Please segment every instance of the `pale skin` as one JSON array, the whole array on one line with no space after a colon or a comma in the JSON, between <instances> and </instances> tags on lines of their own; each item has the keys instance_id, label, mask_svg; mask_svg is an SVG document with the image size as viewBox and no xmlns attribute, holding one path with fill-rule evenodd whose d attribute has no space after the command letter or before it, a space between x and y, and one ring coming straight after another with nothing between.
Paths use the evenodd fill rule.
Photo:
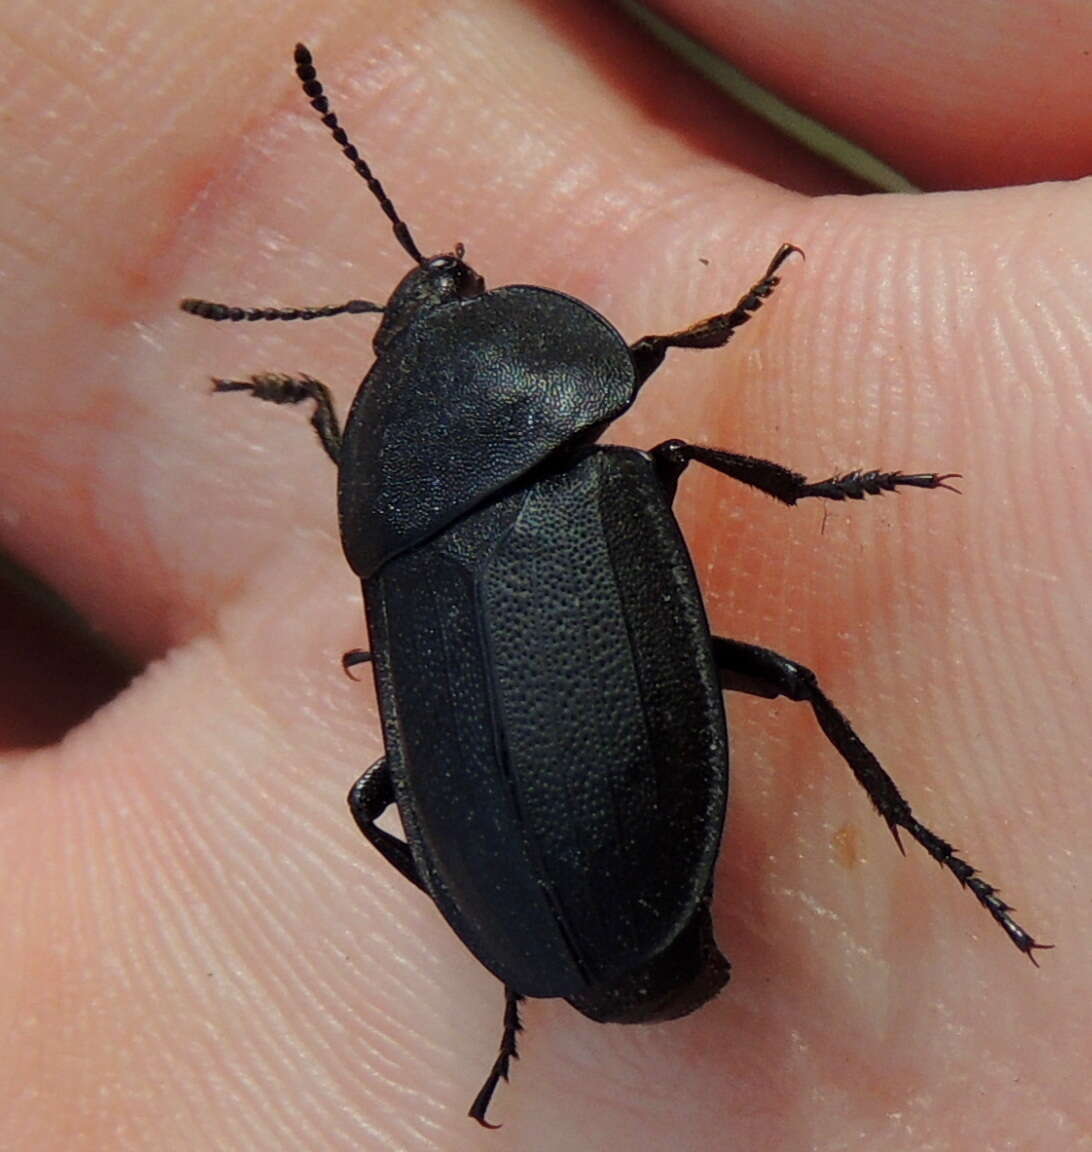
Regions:
<instances>
[{"instance_id":1,"label":"pale skin","mask_svg":"<svg viewBox=\"0 0 1092 1152\"><path fill-rule=\"evenodd\" d=\"M62 742L7 752L0 781L0 1146L34 1150L760 1148L764 1150L1073 1149L1089 1146L1089 953L1088 656L1092 211L1089 90L1092 28L1083 3L971 7L954 32L942 4L916 6L913 27L887 22L887 5L820 7L673 4L709 43L930 188L984 188L941 197L832 196L863 189L736 110L612 15L580 5L332 3L254 21L250 5L208 11L148 1L105 15L60 2L0 17L15 52L3 122L4 358L0 542L148 671ZM673 330L732 305L784 240L801 246L772 301L721 351L673 351L610 438L645 448L673 436L775 459L818 479L856 467L963 473L962 493L910 491L849 505L783 507L722 477L691 467L677 502L715 630L777 649L813 668L924 821L963 850L1050 950L1031 967L969 896L911 843L904 859L804 705L732 698L733 792L712 917L733 978L719 998L682 1022L638 1028L596 1026L560 1002L529 1002L513 1082L498 1089L490 1135L464 1117L499 1041L502 994L429 904L360 839L343 801L350 783L381 751L374 690L342 675L340 653L366 643L357 584L338 551L333 470L301 413L208 392L208 378L271 370L309 373L330 385L342 415L370 361L374 317L220 327L176 311L182 295L248 305L383 299L409 265L383 217L297 92L290 51L307 40L336 109L428 253L462 242L487 283L538 282L585 298L630 338Z\"/></svg>"}]
</instances>

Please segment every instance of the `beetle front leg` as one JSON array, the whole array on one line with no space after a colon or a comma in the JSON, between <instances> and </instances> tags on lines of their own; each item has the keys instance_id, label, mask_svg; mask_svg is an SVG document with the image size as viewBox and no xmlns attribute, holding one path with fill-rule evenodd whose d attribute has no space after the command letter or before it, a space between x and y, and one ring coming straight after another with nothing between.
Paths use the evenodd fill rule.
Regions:
<instances>
[{"instance_id":1,"label":"beetle front leg","mask_svg":"<svg viewBox=\"0 0 1092 1152\"><path fill-rule=\"evenodd\" d=\"M258 399L278 404L296 404L312 400L315 406L311 422L325 451L335 464L339 464L342 433L328 388L320 382L306 375L295 377L278 373L255 374L246 380L229 380L213 378L213 392L245 391Z\"/></svg>"},{"instance_id":2,"label":"beetle front leg","mask_svg":"<svg viewBox=\"0 0 1092 1152\"><path fill-rule=\"evenodd\" d=\"M1051 946L1040 944L1008 915L1012 908L998 895L997 890L978 875L976 869L958 857L951 845L920 823L892 780L846 719L822 691L813 671L766 648L713 636L713 649L723 688L772 699L780 696L810 704L823 732L853 772L902 849L898 830L902 828L974 894L1019 950L1035 962L1033 951Z\"/></svg>"},{"instance_id":3,"label":"beetle front leg","mask_svg":"<svg viewBox=\"0 0 1092 1152\"><path fill-rule=\"evenodd\" d=\"M858 471L812 483L803 475L771 461L672 439L658 445L650 451L662 482L672 499L679 478L689 463L696 461L791 506L803 499L815 497L841 501L848 499L857 500L906 487L929 489L945 488L951 491L959 491L945 482L960 474L905 474L901 472Z\"/></svg>"},{"instance_id":4,"label":"beetle front leg","mask_svg":"<svg viewBox=\"0 0 1092 1152\"><path fill-rule=\"evenodd\" d=\"M360 777L349 793L348 804L360 831L382 856L408 880L427 894L408 845L376 825L376 821L395 800L389 767L385 758L381 758Z\"/></svg>"},{"instance_id":5,"label":"beetle front leg","mask_svg":"<svg viewBox=\"0 0 1092 1152\"><path fill-rule=\"evenodd\" d=\"M803 254L802 250L792 244L782 244L770 262L763 277L746 292L731 311L709 317L683 330L671 334L645 336L630 346L639 388L661 364L669 348L716 348L726 344L736 329L747 322L780 283L780 278L776 273L792 253Z\"/></svg>"},{"instance_id":6,"label":"beetle front leg","mask_svg":"<svg viewBox=\"0 0 1092 1152\"><path fill-rule=\"evenodd\" d=\"M508 1080L510 1059L518 1059L517 1036L522 1029L519 1013L519 1006L524 997L506 985L505 992L505 1007L502 1036L497 1058L487 1078L468 1111L468 1115L484 1127L494 1130L500 1126L489 1123L485 1118L491 1099L501 1079Z\"/></svg>"}]
</instances>

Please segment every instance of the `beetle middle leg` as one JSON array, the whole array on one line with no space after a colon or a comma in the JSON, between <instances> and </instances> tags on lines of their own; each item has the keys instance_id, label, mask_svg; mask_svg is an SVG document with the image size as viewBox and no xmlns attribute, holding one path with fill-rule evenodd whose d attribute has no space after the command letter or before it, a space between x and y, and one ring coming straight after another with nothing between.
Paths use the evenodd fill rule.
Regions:
<instances>
[{"instance_id":1,"label":"beetle middle leg","mask_svg":"<svg viewBox=\"0 0 1092 1152\"><path fill-rule=\"evenodd\" d=\"M953 847L918 821L895 784L846 719L823 692L813 671L766 648L713 636L713 650L723 688L771 699L781 697L809 703L824 734L844 759L893 834L901 851L900 827L973 893L1020 951L1034 961L1034 950L1050 947L1039 943L1009 915L1011 908L999 895L996 889L979 876L976 869L957 856Z\"/></svg>"},{"instance_id":2,"label":"beetle middle leg","mask_svg":"<svg viewBox=\"0 0 1092 1152\"><path fill-rule=\"evenodd\" d=\"M670 334L645 336L630 346L639 388L662 363L669 348L713 348L725 345L736 329L747 322L780 283L778 271L793 252L803 255L802 250L791 244L782 244L770 262L763 276L740 299L731 311L709 317L683 330Z\"/></svg>"},{"instance_id":3,"label":"beetle middle leg","mask_svg":"<svg viewBox=\"0 0 1092 1152\"><path fill-rule=\"evenodd\" d=\"M213 378L213 392L245 391L258 399L278 404L296 404L312 400L316 404L310 421L325 451L335 464L339 464L342 433L329 390L324 384L307 375L293 376L277 373L255 374L246 380L232 380Z\"/></svg>"},{"instance_id":4,"label":"beetle middle leg","mask_svg":"<svg viewBox=\"0 0 1092 1152\"><path fill-rule=\"evenodd\" d=\"M494 1129L500 1125L490 1124L485 1118L491 1099L501 1079L508 1080L510 1059L518 1059L517 1037L522 1028L519 1016L519 1005L525 997L505 986L505 1007L502 1036L497 1058L487 1078L468 1111L468 1115L484 1127Z\"/></svg>"},{"instance_id":5,"label":"beetle middle leg","mask_svg":"<svg viewBox=\"0 0 1092 1152\"><path fill-rule=\"evenodd\" d=\"M391 865L412 883L427 894L408 845L397 837L377 826L376 821L395 800L389 767L386 758L381 758L360 777L350 790L348 804L360 831Z\"/></svg>"},{"instance_id":6,"label":"beetle middle leg","mask_svg":"<svg viewBox=\"0 0 1092 1152\"><path fill-rule=\"evenodd\" d=\"M352 672L351 669L359 665L373 662L372 652L361 649L353 649L343 654L341 661L344 673L350 679L354 681L358 679Z\"/></svg>"},{"instance_id":7,"label":"beetle middle leg","mask_svg":"<svg viewBox=\"0 0 1092 1152\"><path fill-rule=\"evenodd\" d=\"M951 491L959 491L945 482L960 474L906 474L901 472L857 471L815 482L784 466L764 459L672 439L659 444L651 451L658 473L665 488L672 498L679 478L689 463L696 461L791 506L806 498L816 497L834 500L857 500L906 487L929 489L945 488Z\"/></svg>"}]
</instances>

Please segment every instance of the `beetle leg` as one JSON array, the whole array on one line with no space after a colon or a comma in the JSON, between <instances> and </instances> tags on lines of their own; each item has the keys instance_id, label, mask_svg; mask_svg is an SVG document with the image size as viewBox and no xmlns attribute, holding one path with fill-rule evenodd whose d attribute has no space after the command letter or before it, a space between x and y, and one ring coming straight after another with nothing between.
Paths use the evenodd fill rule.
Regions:
<instances>
[{"instance_id":1,"label":"beetle leg","mask_svg":"<svg viewBox=\"0 0 1092 1152\"><path fill-rule=\"evenodd\" d=\"M770 262L762 278L745 293L731 311L709 317L683 330L670 334L645 336L630 346L639 388L661 364L669 348L709 348L720 347L727 343L735 329L746 323L772 293L780 281L777 271L793 252L803 255L802 249L790 244L782 244Z\"/></svg>"},{"instance_id":2,"label":"beetle leg","mask_svg":"<svg viewBox=\"0 0 1092 1152\"><path fill-rule=\"evenodd\" d=\"M805 476L786 467L767 460L688 443L675 439L658 444L651 453L665 487L672 497L679 476L691 461L696 461L791 506L804 498L817 497L834 500L857 500L906 487L959 491L945 482L960 474L905 474L901 472L858 471L816 482L809 482Z\"/></svg>"},{"instance_id":3,"label":"beetle leg","mask_svg":"<svg viewBox=\"0 0 1092 1152\"><path fill-rule=\"evenodd\" d=\"M371 652L361 649L353 649L343 654L341 661L343 670L348 677L354 681L359 679L352 674L351 669L361 664L367 663L371 663L373 659Z\"/></svg>"},{"instance_id":4,"label":"beetle leg","mask_svg":"<svg viewBox=\"0 0 1092 1152\"><path fill-rule=\"evenodd\" d=\"M768 649L719 637L713 637L713 649L723 688L773 699L780 696L810 704L825 735L849 766L902 849L898 829L903 829L974 894L1019 950L1034 962L1034 950L1051 946L1040 944L1008 915L1012 909L972 866L958 857L951 845L917 821L895 784L846 719L821 690L813 671Z\"/></svg>"},{"instance_id":5,"label":"beetle leg","mask_svg":"<svg viewBox=\"0 0 1092 1152\"><path fill-rule=\"evenodd\" d=\"M382 758L369 768L353 786L348 799L350 809L362 833L396 869L419 888L426 892L407 844L376 826L375 821L395 799L387 759ZM519 1005L525 997L506 986L502 1037L497 1057L485 1082L472 1103L468 1115L487 1128L498 1128L484 1119L491 1099L501 1079L508 1080L511 1059L518 1059L517 1036L522 1029L519 1014Z\"/></svg>"},{"instance_id":6,"label":"beetle leg","mask_svg":"<svg viewBox=\"0 0 1092 1152\"><path fill-rule=\"evenodd\" d=\"M348 805L361 832L383 857L407 879L423 891L427 891L421 879L409 848L406 843L377 826L375 822L395 800L389 767L385 758L381 758L366 771L353 786L348 797Z\"/></svg>"},{"instance_id":7,"label":"beetle leg","mask_svg":"<svg viewBox=\"0 0 1092 1152\"><path fill-rule=\"evenodd\" d=\"M329 457L338 465L340 459L341 431L328 388L320 382L306 375L296 377L277 373L264 373L251 376L248 380L229 380L213 378L213 392L245 391L258 399L278 404L295 404L310 400L316 404L310 421Z\"/></svg>"},{"instance_id":8,"label":"beetle leg","mask_svg":"<svg viewBox=\"0 0 1092 1152\"><path fill-rule=\"evenodd\" d=\"M519 1006L524 997L506 985L505 992L505 1006L502 1036L498 1055L487 1078L468 1111L468 1115L484 1127L494 1129L501 1126L489 1123L484 1117L500 1079L508 1080L510 1059L518 1059L517 1036L522 1029L519 1014Z\"/></svg>"}]
</instances>

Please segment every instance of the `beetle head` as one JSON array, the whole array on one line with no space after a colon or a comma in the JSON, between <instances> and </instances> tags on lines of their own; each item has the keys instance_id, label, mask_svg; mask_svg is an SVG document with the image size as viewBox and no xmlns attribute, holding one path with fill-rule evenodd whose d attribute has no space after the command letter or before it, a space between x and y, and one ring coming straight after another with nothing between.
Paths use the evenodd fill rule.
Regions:
<instances>
[{"instance_id":1,"label":"beetle head","mask_svg":"<svg viewBox=\"0 0 1092 1152\"><path fill-rule=\"evenodd\" d=\"M310 51L303 44L297 44L295 51L296 72L307 98L357 173L364 181L390 222L399 244L415 263L415 267L399 283L383 310L384 318L373 341L377 354L421 312L443 304L479 295L485 291L483 279L463 260L465 250L460 242L453 252L427 258L422 255L409 229L380 183L348 137L331 108L317 75Z\"/></svg>"},{"instance_id":2,"label":"beetle head","mask_svg":"<svg viewBox=\"0 0 1092 1152\"><path fill-rule=\"evenodd\" d=\"M457 244L454 253L442 254L423 260L406 274L394 290L384 309L383 319L375 335L373 343L377 354L381 353L393 337L410 325L421 313L440 305L481 295L486 290L483 278L463 260L464 249L462 244Z\"/></svg>"}]
</instances>

